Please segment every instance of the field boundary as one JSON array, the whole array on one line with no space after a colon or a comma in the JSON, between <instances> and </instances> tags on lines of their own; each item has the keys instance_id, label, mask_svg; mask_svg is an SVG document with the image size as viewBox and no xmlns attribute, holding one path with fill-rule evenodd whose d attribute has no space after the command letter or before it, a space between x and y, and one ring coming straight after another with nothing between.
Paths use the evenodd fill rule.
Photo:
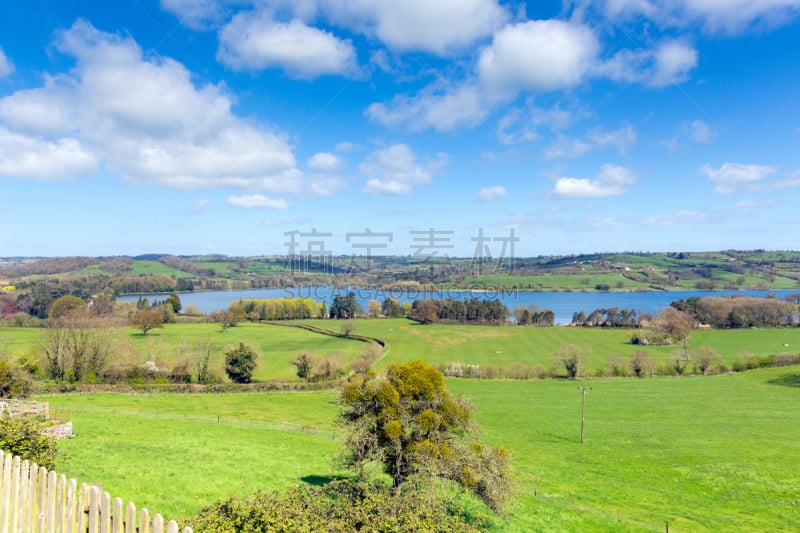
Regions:
<instances>
[{"instance_id":1,"label":"field boundary","mask_svg":"<svg viewBox=\"0 0 800 533\"><path fill-rule=\"evenodd\" d=\"M137 513L136 506L132 503L125 504L119 497L113 499L97 485L82 484L78 487L76 480L38 466L9 453L3 453L0 477L0 532L59 533L107 533L133 533L138 531L154 533L194 533L190 527L180 528L176 522L171 520L165 524L162 516L158 513L151 517L147 509L142 509Z\"/></svg>"}]
</instances>

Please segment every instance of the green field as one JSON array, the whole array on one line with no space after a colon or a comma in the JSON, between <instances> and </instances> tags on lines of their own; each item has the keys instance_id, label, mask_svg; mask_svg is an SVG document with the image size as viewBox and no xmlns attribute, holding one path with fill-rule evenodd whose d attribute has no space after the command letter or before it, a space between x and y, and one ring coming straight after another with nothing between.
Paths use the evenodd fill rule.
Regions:
<instances>
[{"instance_id":1,"label":"green field","mask_svg":"<svg viewBox=\"0 0 800 533\"><path fill-rule=\"evenodd\" d=\"M380 363L379 368L390 362L402 362L421 357L432 365L455 361L470 364L507 366L513 363L523 363L531 366L540 365L548 368L553 366L553 354L562 344L575 344L589 348L586 364L587 372L591 374L605 366L609 356L614 355L627 358L637 351L645 351L658 363L668 364L669 355L683 346L637 346L630 344L628 329L596 328L489 326L469 326L432 324L422 325L403 319L369 320L356 320L356 333L382 339L388 342L389 351ZM719 352L728 367L744 352L762 355L800 351L800 328L783 328L779 329L715 330L693 331L688 344L692 348L711 346ZM336 329L336 323L329 320L306 321L324 328Z\"/></svg>"},{"instance_id":2,"label":"green field","mask_svg":"<svg viewBox=\"0 0 800 533\"><path fill-rule=\"evenodd\" d=\"M257 380L297 380L296 370L290 361L302 350L326 356L337 352L342 354L342 361L345 365L365 349L363 342L323 335L296 328L263 324L243 323L229 329L223 334L220 324L202 323L198 324L168 324L162 329L153 330L146 337L133 328L118 328L114 333L115 341L131 348L134 353L129 363L138 364L150 360L155 361L159 367L171 368L175 361L181 357L181 346L197 342L211 344L210 368L223 375L224 352L227 347L234 347L241 341L255 348L260 353L253 378ZM44 328L8 328L0 328L0 348L5 347L9 353L38 353L36 346L42 341L46 332Z\"/></svg>"},{"instance_id":3,"label":"green field","mask_svg":"<svg viewBox=\"0 0 800 533\"><path fill-rule=\"evenodd\" d=\"M579 444L580 398L576 382L555 380L525 382L448 380L448 388L471 399L488 442L509 448L518 491L508 515L497 520L496 531L663 531L667 521L671 531L793 531L800 529L800 464L796 460L800 430L796 421L800 402L800 370L785 368L703 377L592 380L579 384L593 387L586 397L586 442ZM59 445L69 458L61 471L82 481L100 481L110 493L171 517L187 516L212 499L250 492L257 488L280 489L293 483L318 482L335 472L330 460L338 449L329 432L335 430L335 392L254 395L211 396L173 395L139 396L101 394L46 397L53 408L68 409L78 436ZM296 427L282 422L317 426L320 435L284 430Z\"/></svg>"}]
</instances>

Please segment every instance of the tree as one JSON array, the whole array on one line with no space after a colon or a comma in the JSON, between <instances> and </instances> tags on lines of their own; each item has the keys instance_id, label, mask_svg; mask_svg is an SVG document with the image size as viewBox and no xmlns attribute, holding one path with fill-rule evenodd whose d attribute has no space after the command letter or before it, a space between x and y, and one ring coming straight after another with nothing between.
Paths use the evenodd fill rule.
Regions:
<instances>
[{"instance_id":1,"label":"tree","mask_svg":"<svg viewBox=\"0 0 800 533\"><path fill-rule=\"evenodd\" d=\"M489 448L479 443L475 436L478 429L472 418L472 408L463 398L451 396L445 388L444 377L438 369L419 360L390 365L385 379L379 379L370 370L366 375L354 374L341 393L340 402L344 409L340 419L346 429L345 442L342 458L345 464L359 468L362 474L365 464L372 461L379 463L390 477L396 490L408 481L438 478L450 480L468 490L496 511L500 509L509 489L507 452L501 448Z\"/></svg>"},{"instance_id":2,"label":"tree","mask_svg":"<svg viewBox=\"0 0 800 533\"><path fill-rule=\"evenodd\" d=\"M368 313L371 318L377 318L381 315L382 311L382 306L378 300L372 299L368 301Z\"/></svg>"},{"instance_id":3,"label":"tree","mask_svg":"<svg viewBox=\"0 0 800 533\"><path fill-rule=\"evenodd\" d=\"M66 295L58 298L51 304L48 317L52 319L56 319L64 317L76 312L85 312L87 309L87 302L77 296L71 295Z\"/></svg>"},{"instance_id":4,"label":"tree","mask_svg":"<svg viewBox=\"0 0 800 533\"><path fill-rule=\"evenodd\" d=\"M557 347L555 359L557 363L562 364L565 368L570 379L573 379L577 376L585 358L585 349L580 346L572 344L567 344Z\"/></svg>"},{"instance_id":5,"label":"tree","mask_svg":"<svg viewBox=\"0 0 800 533\"><path fill-rule=\"evenodd\" d=\"M697 349L695 356L695 362L698 369L701 373L703 375L710 369L721 364L722 360L718 353L712 348L708 346L702 346Z\"/></svg>"},{"instance_id":6,"label":"tree","mask_svg":"<svg viewBox=\"0 0 800 533\"><path fill-rule=\"evenodd\" d=\"M169 297L165 300L165 305L172 309L173 313L179 313L182 307L180 299L177 293L171 293Z\"/></svg>"},{"instance_id":7,"label":"tree","mask_svg":"<svg viewBox=\"0 0 800 533\"><path fill-rule=\"evenodd\" d=\"M292 364L297 368L297 376L302 379L310 379L312 369L315 356L308 352L302 351L292 360Z\"/></svg>"},{"instance_id":8,"label":"tree","mask_svg":"<svg viewBox=\"0 0 800 533\"><path fill-rule=\"evenodd\" d=\"M143 336L147 336L149 331L154 329L163 328L163 314L156 309L145 309L136 311L131 320L131 325L141 329Z\"/></svg>"},{"instance_id":9,"label":"tree","mask_svg":"<svg viewBox=\"0 0 800 533\"><path fill-rule=\"evenodd\" d=\"M45 331L42 349L50 378L62 381L80 381L85 377L92 374L96 376L100 374L104 366L109 353L111 344L107 329L102 327L103 322L96 320L91 320L86 313L77 313L55 320L49 320Z\"/></svg>"},{"instance_id":10,"label":"tree","mask_svg":"<svg viewBox=\"0 0 800 533\"><path fill-rule=\"evenodd\" d=\"M642 377L646 374L651 373L654 365L653 361L647 353L643 351L638 351L632 355L630 359L630 366L636 377Z\"/></svg>"},{"instance_id":11,"label":"tree","mask_svg":"<svg viewBox=\"0 0 800 533\"><path fill-rule=\"evenodd\" d=\"M356 326L355 322L351 320L347 320L341 324L340 330L342 335L348 337L356 330Z\"/></svg>"},{"instance_id":12,"label":"tree","mask_svg":"<svg viewBox=\"0 0 800 533\"><path fill-rule=\"evenodd\" d=\"M225 371L229 378L235 383L250 383L253 371L256 366L256 353L251 347L240 342L238 347L225 352Z\"/></svg>"},{"instance_id":13,"label":"tree","mask_svg":"<svg viewBox=\"0 0 800 533\"><path fill-rule=\"evenodd\" d=\"M436 322L438 319L438 309L435 301L428 299L423 300L415 300L408 315L409 318L420 323L425 324Z\"/></svg>"}]
</instances>

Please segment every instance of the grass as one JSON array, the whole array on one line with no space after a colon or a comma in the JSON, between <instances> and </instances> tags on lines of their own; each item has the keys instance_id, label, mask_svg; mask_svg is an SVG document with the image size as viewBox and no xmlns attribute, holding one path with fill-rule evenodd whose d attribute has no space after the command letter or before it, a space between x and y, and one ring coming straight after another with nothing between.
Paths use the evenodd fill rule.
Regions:
<instances>
[{"instance_id":1,"label":"grass","mask_svg":"<svg viewBox=\"0 0 800 533\"><path fill-rule=\"evenodd\" d=\"M524 382L448 380L448 388L471 399L488 442L509 448L518 489L507 516L499 519L495 531L663 531L667 521L672 531L795 531L800 529L800 464L795 460L800 432L796 415L800 406L798 370L785 368L703 377L593 380L581 383L557 380ZM283 419L321 427L321 431L335 431L335 392L258 394L210 396L174 395L136 396L101 394L47 397L52 407L69 409L78 437L59 444L70 459L61 471L82 481L100 481L108 492L171 517L189 516L204 504L232 493L244 495L258 488L279 489L294 483L311 482L335 472L331 462L338 445L328 437L278 429ZM580 400L577 384L592 387L586 398L586 440L579 444Z\"/></svg>"},{"instance_id":2,"label":"grass","mask_svg":"<svg viewBox=\"0 0 800 533\"><path fill-rule=\"evenodd\" d=\"M114 333L115 341L132 347L134 355L129 363L138 364L148 360L155 361L159 367L171 368L180 357L181 345L197 342L211 342L210 368L223 374L224 352L227 347L234 347L241 341L257 349L259 355L254 375L254 380L297 380L296 370L290 361L302 350L326 356L337 352L341 354L342 361L345 365L363 351L366 346L362 342L319 334L298 328L262 324L242 323L222 333L220 324L202 323L198 324L167 324L164 328L151 331L147 336L143 336L140 330L126 327L117 329ZM36 347L43 340L46 330L42 328L0 328L0 354L4 348L10 354L37 352Z\"/></svg>"},{"instance_id":3,"label":"grass","mask_svg":"<svg viewBox=\"0 0 800 533\"><path fill-rule=\"evenodd\" d=\"M562 344L577 344L590 349L585 366L590 373L605 366L609 355L615 355L626 358L641 350L649 354L656 362L667 364L671 353L682 348L678 346L636 346L629 343L629 330L617 329L553 327L545 328L506 326L466 326L431 324L422 325L403 319L386 320L356 320L356 333L386 340L391 348L379 365L379 369L391 362L402 362L421 357L434 365L454 361L470 364L496 365L504 367L517 362L532 366L539 365L549 368L553 365L553 353ZM781 328L777 329L706 330L692 332L688 347L710 346L716 349L729 367L746 350L758 356L800 350L800 328ZM326 328L335 328L329 320L308 321Z\"/></svg>"},{"instance_id":4,"label":"grass","mask_svg":"<svg viewBox=\"0 0 800 533\"><path fill-rule=\"evenodd\" d=\"M229 494L246 495L260 488L283 489L308 477L332 471L331 459L337 448L329 433L315 435L282 429L281 422L288 419L299 424L306 422L326 423L328 432L333 421L332 392L324 395L300 394L287 395L189 396L129 396L102 394L49 397L51 407L68 409L77 437L59 442L59 449L65 453L68 461L57 471L82 482L99 482L110 494L173 519L191 516L201 507Z\"/></svg>"}]
</instances>

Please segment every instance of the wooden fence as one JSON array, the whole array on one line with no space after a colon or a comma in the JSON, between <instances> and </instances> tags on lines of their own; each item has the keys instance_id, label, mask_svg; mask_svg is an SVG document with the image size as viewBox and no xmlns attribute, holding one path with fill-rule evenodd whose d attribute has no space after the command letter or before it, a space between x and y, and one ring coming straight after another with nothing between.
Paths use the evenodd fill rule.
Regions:
<instances>
[{"instance_id":1,"label":"wooden fence","mask_svg":"<svg viewBox=\"0 0 800 533\"><path fill-rule=\"evenodd\" d=\"M49 402L41 402L13 399L2 399L0 402L0 416L8 416L13 418L17 416L32 417L41 417L45 419L50 419L49 408Z\"/></svg>"},{"instance_id":2,"label":"wooden fence","mask_svg":"<svg viewBox=\"0 0 800 533\"><path fill-rule=\"evenodd\" d=\"M30 463L10 454L3 454L0 475L0 533L192 533L191 527L180 529L176 522L170 521L166 524L159 513L151 518L147 510L143 509L137 513L136 506L130 502L126 507L120 498L111 499L108 493L95 486L83 484L79 487L74 479L67 480L65 476Z\"/></svg>"}]
</instances>

